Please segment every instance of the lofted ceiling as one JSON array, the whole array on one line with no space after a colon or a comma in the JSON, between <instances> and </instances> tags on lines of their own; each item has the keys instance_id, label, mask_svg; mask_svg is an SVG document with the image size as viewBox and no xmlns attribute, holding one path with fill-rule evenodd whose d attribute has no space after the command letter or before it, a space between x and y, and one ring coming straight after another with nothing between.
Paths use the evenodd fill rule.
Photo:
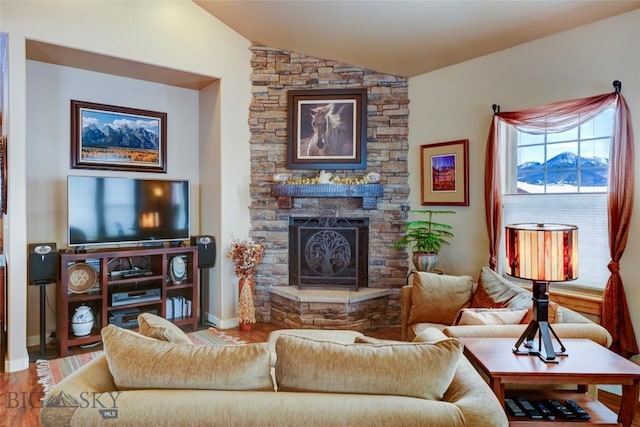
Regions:
<instances>
[{"instance_id":1,"label":"lofted ceiling","mask_svg":"<svg viewBox=\"0 0 640 427\"><path fill-rule=\"evenodd\" d=\"M640 0L566 0L558 1L536 0L345 0L338 1L324 0L193 0L200 6L219 20L251 41L271 47L342 62L393 75L411 77L521 44L536 39L640 8Z\"/></svg>"}]
</instances>

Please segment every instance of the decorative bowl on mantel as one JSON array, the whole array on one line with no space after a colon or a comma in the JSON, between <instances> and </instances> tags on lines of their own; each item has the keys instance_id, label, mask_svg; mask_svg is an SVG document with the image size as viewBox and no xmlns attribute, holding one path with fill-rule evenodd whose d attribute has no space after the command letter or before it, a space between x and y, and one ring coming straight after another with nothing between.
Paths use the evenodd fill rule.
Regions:
<instances>
[{"instance_id":1,"label":"decorative bowl on mantel","mask_svg":"<svg viewBox=\"0 0 640 427\"><path fill-rule=\"evenodd\" d=\"M381 178L380 173L376 172L369 172L365 177L366 181L371 184L374 184L379 183Z\"/></svg>"}]
</instances>

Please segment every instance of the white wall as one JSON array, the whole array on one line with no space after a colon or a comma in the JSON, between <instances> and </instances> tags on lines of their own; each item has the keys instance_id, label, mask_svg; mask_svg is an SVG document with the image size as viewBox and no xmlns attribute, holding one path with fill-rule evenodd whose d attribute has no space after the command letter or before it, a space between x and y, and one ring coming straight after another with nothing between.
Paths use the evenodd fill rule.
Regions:
<instances>
[{"instance_id":1,"label":"white wall","mask_svg":"<svg viewBox=\"0 0 640 427\"><path fill-rule=\"evenodd\" d=\"M186 179L190 181L191 190L190 207L192 227L194 234L199 232L199 170L198 166L199 148L199 95L198 91L33 61L27 61L27 210L27 239L29 243L42 242L56 242L60 248L67 246L67 175L124 176L141 178ZM70 169L70 136L69 119L71 99L148 110L167 112L167 174L120 172L78 169ZM30 345L37 345L39 330L38 310L29 310L27 322ZM50 309L47 314L47 336L55 327L55 286L48 286ZM28 307L39 307L39 290L35 287L29 287Z\"/></svg>"},{"instance_id":2,"label":"white wall","mask_svg":"<svg viewBox=\"0 0 640 427\"><path fill-rule=\"evenodd\" d=\"M28 148L31 144L26 102L27 88L32 82L27 75L26 40L33 40L212 77L220 79L215 90L208 92L218 97L213 104L219 109L210 114L220 127L213 132L198 135L200 147L215 143L222 155L245 145L248 153L248 107L251 96L249 80L250 70L249 41L240 36L190 1L158 1L152 3L137 1L126 2L108 1L85 2L35 1L24 2L16 1L0 2L0 28L9 35L8 96L6 129L9 141L9 211L6 217L8 229L5 240L8 269L8 342L7 367L10 372L27 368L26 335L27 290L26 253L28 238L35 237L28 229L27 196ZM199 231L217 236L220 248L229 247L231 234L244 235L249 227L249 190L247 185L250 167L248 156L239 161L235 156L230 161L219 156L214 157L205 176L214 181L215 191L200 194L200 200L215 208L216 213L204 212L200 217ZM213 271L213 280L219 289L234 289L236 281L232 265L218 250L218 266ZM215 295L225 307L236 305L235 295ZM213 313L224 321L236 313ZM234 177L222 185L221 177ZM69 118L65 118L60 126L67 126ZM220 200L208 200L218 195Z\"/></svg>"},{"instance_id":3,"label":"white wall","mask_svg":"<svg viewBox=\"0 0 640 427\"><path fill-rule=\"evenodd\" d=\"M612 92L614 80L622 80L622 90L631 110L636 138L636 194L634 211L627 248L621 262L621 270L636 335L640 337L640 268L636 260L640 257L640 196L640 149L637 142L640 136L640 10L626 14L410 79L410 161L411 209L420 208L419 180L420 175L419 145L459 139L470 139L470 207L456 208L457 215L450 217L456 236L442 260L444 269L451 274L469 274L477 278L481 267L488 264L488 239L486 233L484 206L484 167L486 142L492 115L491 104L499 104L502 111L512 111L558 101Z\"/></svg>"}]
</instances>

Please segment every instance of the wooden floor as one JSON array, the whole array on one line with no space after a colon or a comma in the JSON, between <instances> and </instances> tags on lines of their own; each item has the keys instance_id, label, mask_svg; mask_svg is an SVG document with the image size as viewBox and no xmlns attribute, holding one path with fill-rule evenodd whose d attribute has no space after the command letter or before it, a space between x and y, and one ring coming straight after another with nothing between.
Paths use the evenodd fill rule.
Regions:
<instances>
[{"instance_id":1,"label":"wooden floor","mask_svg":"<svg viewBox=\"0 0 640 427\"><path fill-rule=\"evenodd\" d=\"M15 373L0 373L0 426L23 427L35 427L40 426L39 419L39 407L42 396L41 387L37 382L35 364L31 363L28 370ZM257 323L254 327L252 332L240 332L237 328L224 330L226 333L239 337L248 342L265 342L271 331L279 328L269 324ZM374 331L368 331L366 335L382 339L401 340L401 328L384 328ZM619 396L601 391L599 395L599 400L611 409L616 412L619 404ZM637 411L632 427L640 427L640 416Z\"/></svg>"}]
</instances>

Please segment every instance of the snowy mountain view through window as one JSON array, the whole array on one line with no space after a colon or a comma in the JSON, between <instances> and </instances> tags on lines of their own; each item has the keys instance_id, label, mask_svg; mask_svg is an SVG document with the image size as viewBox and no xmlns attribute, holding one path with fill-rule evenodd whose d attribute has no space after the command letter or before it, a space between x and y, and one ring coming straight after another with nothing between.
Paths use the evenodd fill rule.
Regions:
<instances>
[{"instance_id":1,"label":"snowy mountain view through window","mask_svg":"<svg viewBox=\"0 0 640 427\"><path fill-rule=\"evenodd\" d=\"M517 193L569 193L606 192L607 188L610 147L614 109L609 109L580 126L561 133L537 135L517 132L516 149L516 161Z\"/></svg>"},{"instance_id":2,"label":"snowy mountain view through window","mask_svg":"<svg viewBox=\"0 0 640 427\"><path fill-rule=\"evenodd\" d=\"M608 174L611 139L613 127L614 109L607 109L599 115L577 127L561 133L536 135L520 132L511 126L506 133L509 137L505 155L506 186L503 196L503 225L518 223L549 223L570 224L578 227L578 279L564 284L581 288L603 289L610 274L606 266L610 258L608 238L607 199ZM502 254L500 262L505 258Z\"/></svg>"}]
</instances>

